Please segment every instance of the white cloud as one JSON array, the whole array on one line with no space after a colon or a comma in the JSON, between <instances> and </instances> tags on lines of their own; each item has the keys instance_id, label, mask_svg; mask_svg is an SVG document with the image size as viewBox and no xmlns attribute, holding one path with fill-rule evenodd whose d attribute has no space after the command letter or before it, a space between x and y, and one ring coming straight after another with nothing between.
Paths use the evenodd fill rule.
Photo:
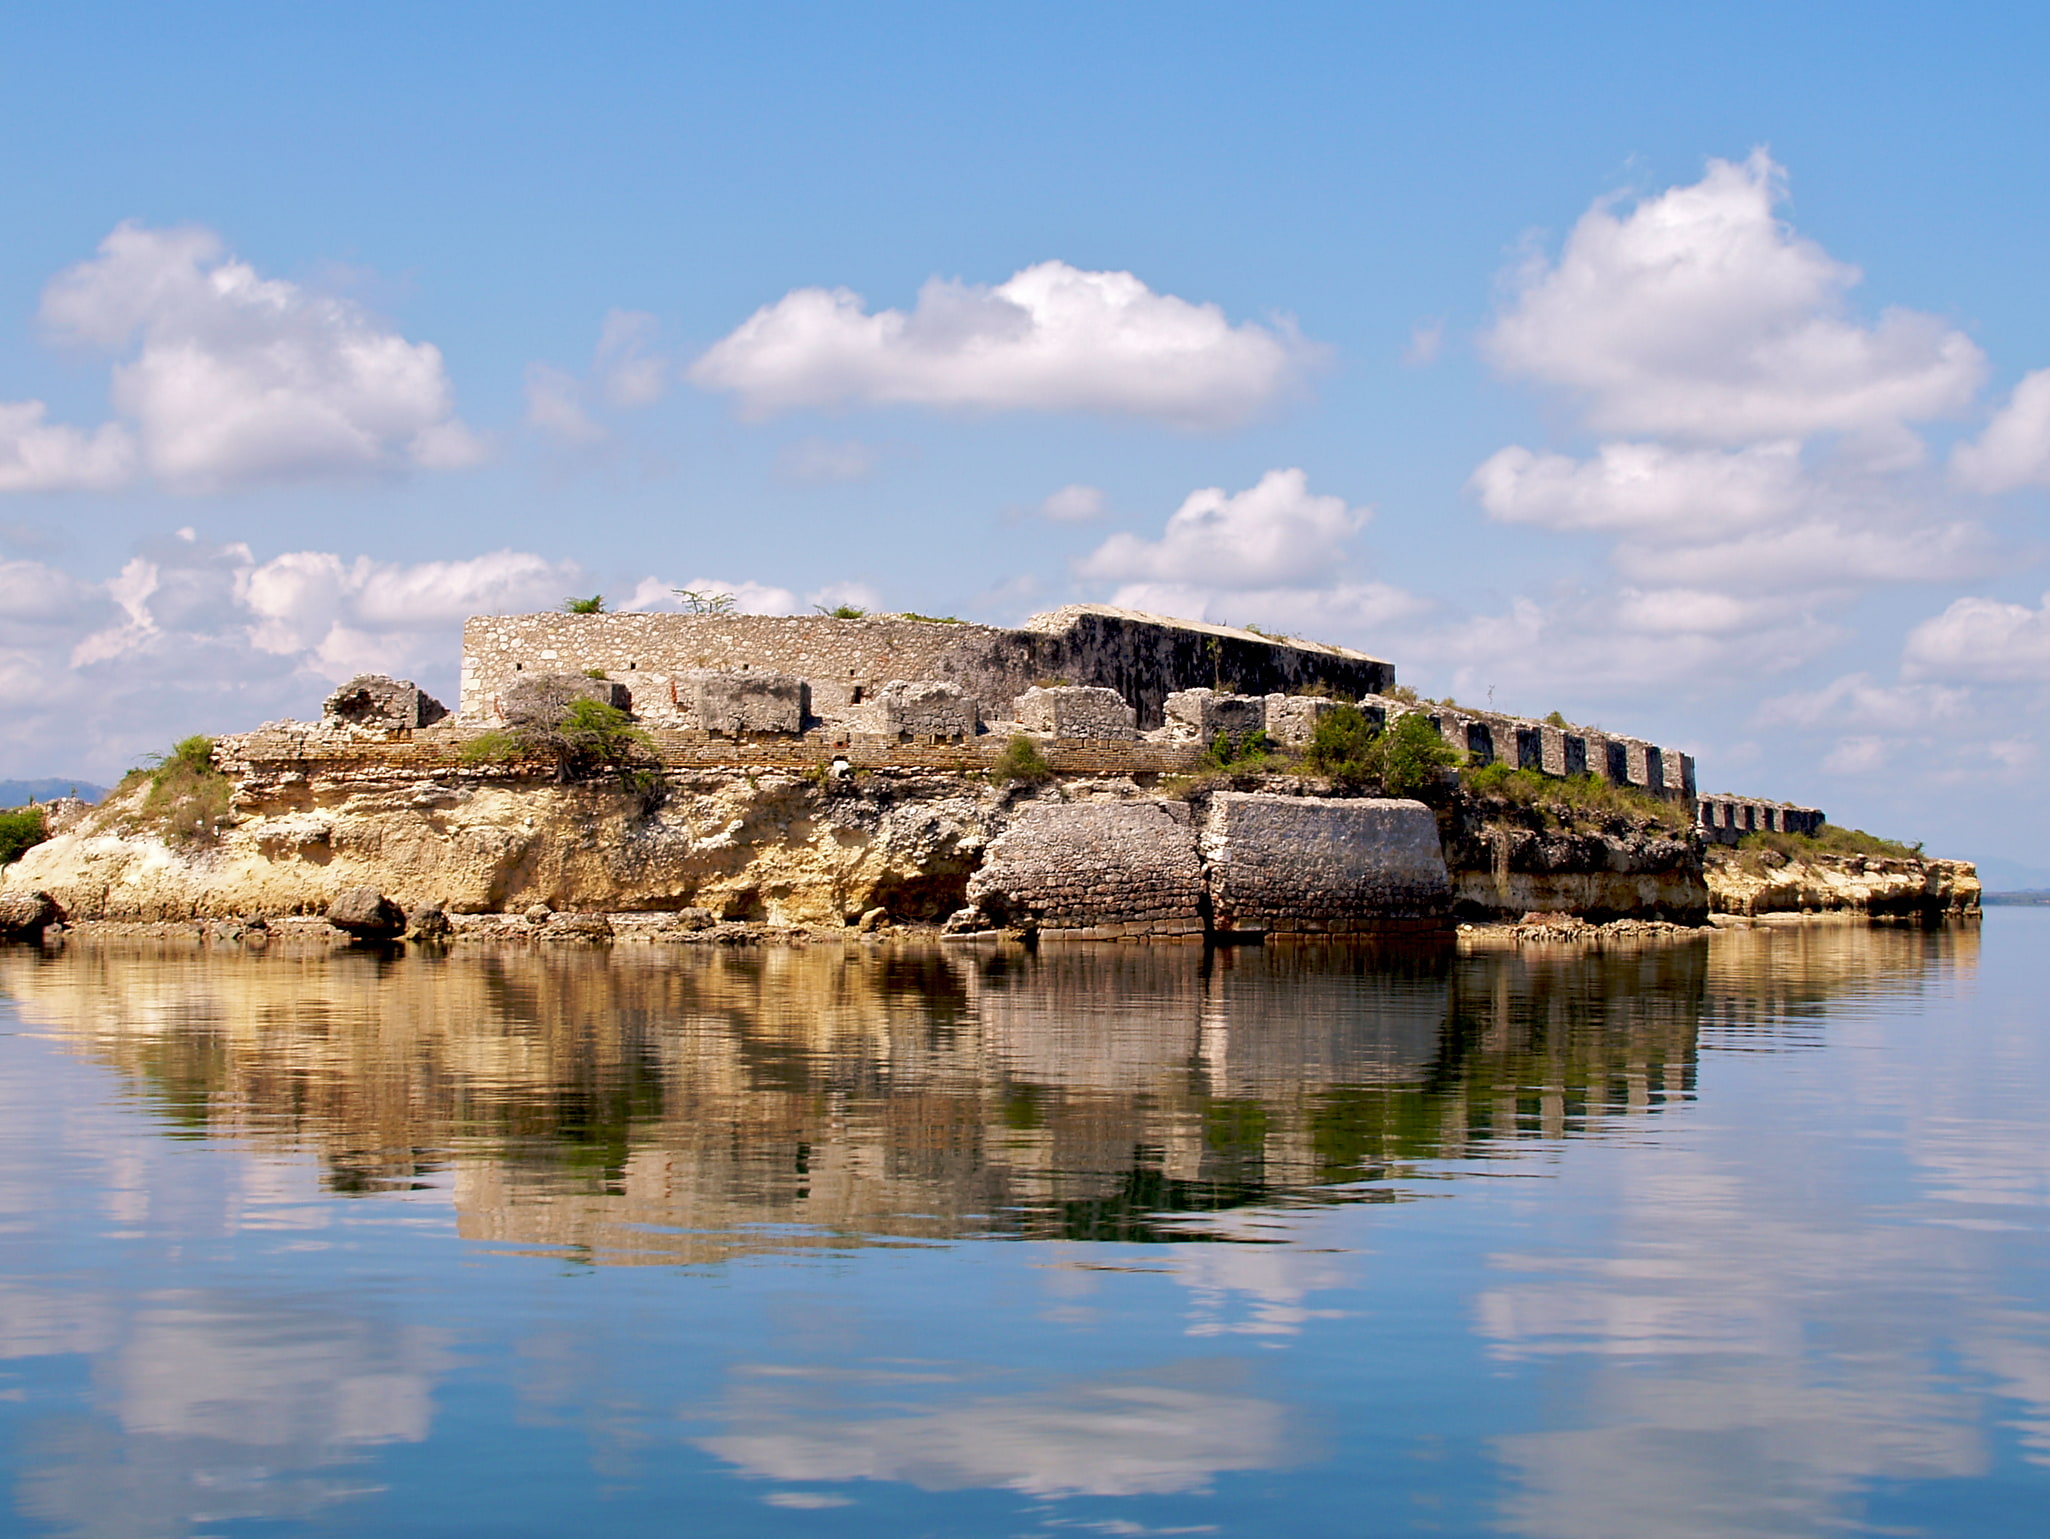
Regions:
<instances>
[{"instance_id":1,"label":"white cloud","mask_svg":"<svg viewBox=\"0 0 2050 1539\"><path fill-rule=\"evenodd\" d=\"M1884 737L1868 734L1844 738L1821 760L1821 767L1825 772L1839 774L1868 774L1894 767L1896 761L1895 744Z\"/></svg>"},{"instance_id":2,"label":"white cloud","mask_svg":"<svg viewBox=\"0 0 2050 1539\"><path fill-rule=\"evenodd\" d=\"M1954 478L1966 488L1991 494L2029 485L2050 485L2050 368L2025 375L1977 440L1960 444L1952 453L1951 468Z\"/></svg>"},{"instance_id":3,"label":"white cloud","mask_svg":"<svg viewBox=\"0 0 2050 1539\"><path fill-rule=\"evenodd\" d=\"M1084 523L1101 518L1107 511L1105 494L1098 488L1080 483L1064 486L1044 499L1036 510L1040 517L1058 523Z\"/></svg>"},{"instance_id":4,"label":"white cloud","mask_svg":"<svg viewBox=\"0 0 2050 1539\"><path fill-rule=\"evenodd\" d=\"M340 681L360 671L406 669L430 660L470 614L553 608L583 574L573 564L552 562L534 554L504 550L465 560L399 564L359 557L349 563L330 552L294 552L236 572L236 596L252 617L248 636L258 651L294 658L300 665Z\"/></svg>"},{"instance_id":5,"label":"white cloud","mask_svg":"<svg viewBox=\"0 0 2050 1539\"><path fill-rule=\"evenodd\" d=\"M1754 593L1805 591L1810 604L1836 601L1849 592L1877 584L1926 583L1983 574L1995 559L1983 530L1971 523L1937 524L1919 528L1860 528L1853 522L1817 521L1749 533L1714 543L1685 546L1628 542L1616 547L1614 561L1621 574L1635 581L1711 584Z\"/></svg>"},{"instance_id":6,"label":"white cloud","mask_svg":"<svg viewBox=\"0 0 2050 1539\"><path fill-rule=\"evenodd\" d=\"M1319 352L1287 325L1230 324L1220 307L1156 293L1129 272L1089 272L1053 260L1023 269L994 287L931 279L911 310L866 311L861 297L845 289L800 288L758 311L691 365L690 378L702 389L733 393L751 417L801 408L901 405L992 410L1091 411L1152 418L1194 428L1219 428L1245 421L1298 383Z\"/></svg>"},{"instance_id":7,"label":"white cloud","mask_svg":"<svg viewBox=\"0 0 2050 1539\"><path fill-rule=\"evenodd\" d=\"M1247 590L1318 578L1345 560L1348 543L1368 519L1368 510L1350 508L1340 496L1311 494L1302 469L1270 470L1254 487L1234 494L1213 486L1190 494L1168 520L1161 539L1151 542L1129 533L1115 534L1077 565L1084 577L1198 585L1210 589Z\"/></svg>"},{"instance_id":8,"label":"white cloud","mask_svg":"<svg viewBox=\"0 0 2050 1539\"><path fill-rule=\"evenodd\" d=\"M102 776L123 770L138 755L192 732L243 731L270 717L310 715L333 684L359 671L384 671L414 678L447 701L453 697L462 620L472 613L553 608L568 594L591 591L592 577L576 565L510 549L461 560L402 563L302 550L259 561L244 544L214 545L182 534L143 549L111 577L92 582L38 562L0 561L0 773L67 773ZM802 609L788 594L782 613Z\"/></svg>"},{"instance_id":9,"label":"white cloud","mask_svg":"<svg viewBox=\"0 0 2050 1539\"><path fill-rule=\"evenodd\" d=\"M1284 1407L1256 1397L1144 1382L1078 1381L1041 1393L971 1398L955 1395L928 1407L877 1406L869 1415L833 1410L824 1395L771 1379L761 1390L750 1386L727 1401L734 1430L701 1441L698 1445L756 1478L796 1481L900 1481L926 1490L1007 1489L1044 1497L1087 1495L1110 1496L1204 1491L1219 1472L1281 1467L1293 1462ZM832 1386L843 1397L853 1388L843 1379Z\"/></svg>"},{"instance_id":10,"label":"white cloud","mask_svg":"<svg viewBox=\"0 0 2050 1539\"><path fill-rule=\"evenodd\" d=\"M671 362L651 349L660 323L649 313L613 309L604 317L593 363L593 373L607 402L615 408L628 409L652 405L666 393Z\"/></svg>"},{"instance_id":11,"label":"white cloud","mask_svg":"<svg viewBox=\"0 0 2050 1539\"><path fill-rule=\"evenodd\" d=\"M623 612L682 611L689 607L681 593L693 593L708 597L723 596L731 599L733 613L788 616L812 612L791 589L749 581L733 581L721 578L700 576L679 584L652 577L643 580L616 608Z\"/></svg>"},{"instance_id":12,"label":"white cloud","mask_svg":"<svg viewBox=\"0 0 2050 1539\"><path fill-rule=\"evenodd\" d=\"M1903 672L1913 678L1945 678L1996 683L2050 683L2050 593L2036 609L1987 598L1969 597L1956 600L1940 614L1916 626L1907 638L1903 654Z\"/></svg>"},{"instance_id":13,"label":"white cloud","mask_svg":"<svg viewBox=\"0 0 2050 1539\"><path fill-rule=\"evenodd\" d=\"M1847 314L1847 295L1862 276L1774 217L1784 193L1784 173L1761 149L1740 164L1713 159L1703 179L1619 210L1615 198L1598 201L1578 222L1556 264L1537 263L1518 277L1511 302L1484 341L1503 372L1574 391L1596 432L1657 435L1728 445L1829 432L1897 436L1905 423L1957 413L1969 404L1983 375L1983 355L1969 339L1931 315L1895 308L1868 327Z\"/></svg>"},{"instance_id":14,"label":"white cloud","mask_svg":"<svg viewBox=\"0 0 2050 1539\"><path fill-rule=\"evenodd\" d=\"M224 256L218 236L199 228L155 230L124 222L102 242L97 256L60 274L44 291L41 318L58 336L117 354L140 347L113 371L113 405L137 425L142 460L156 480L175 491L202 492L329 474L468 464L481 457L484 445L454 417L451 389L437 348L407 341L346 300L312 293L287 280L261 278L249 264ZM104 440L103 453L111 464L118 440Z\"/></svg>"},{"instance_id":15,"label":"white cloud","mask_svg":"<svg viewBox=\"0 0 2050 1539\"><path fill-rule=\"evenodd\" d=\"M1312 494L1302 469L1268 471L1255 486L1233 494L1215 487L1192 492L1169 518L1158 540L1148 540L1126 531L1111 536L1075 566L1081 577L1120 583L1108 601L1120 607L1214 623L1255 624L1290 635L1363 641L1375 627L1422 612L1428 603L1398 588L1348 575L1352 541L1372 516L1369 509L1350 507L1341 496Z\"/></svg>"},{"instance_id":16,"label":"white cloud","mask_svg":"<svg viewBox=\"0 0 2050 1539\"><path fill-rule=\"evenodd\" d=\"M1970 708L1968 691L1928 684L1882 685L1865 673L1853 673L1816 690L1791 692L1765 699L1751 717L1752 726L1845 727L1861 726L1895 731L1964 718Z\"/></svg>"},{"instance_id":17,"label":"white cloud","mask_svg":"<svg viewBox=\"0 0 2050 1539\"><path fill-rule=\"evenodd\" d=\"M1677 449L1656 443L1607 443L1589 461L1512 446L1496 452L1474 472L1468 485L1492 518L1567 531L1604 531L1694 540L1732 529L1752 528L1787 516L1800 505L1805 490L1798 442L1783 440L1750 445L1738 451Z\"/></svg>"},{"instance_id":18,"label":"white cloud","mask_svg":"<svg viewBox=\"0 0 2050 1539\"><path fill-rule=\"evenodd\" d=\"M46 405L39 401L0 403L0 492L38 492L72 490L108 490L127 484L135 475L136 447L132 434L120 424L107 424L89 433L75 427L45 423Z\"/></svg>"}]
</instances>

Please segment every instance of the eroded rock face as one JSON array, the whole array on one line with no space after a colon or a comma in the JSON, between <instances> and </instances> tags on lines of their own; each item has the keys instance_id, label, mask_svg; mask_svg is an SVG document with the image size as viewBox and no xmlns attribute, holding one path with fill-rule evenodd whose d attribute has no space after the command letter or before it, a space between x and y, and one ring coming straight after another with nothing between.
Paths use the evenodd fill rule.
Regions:
<instances>
[{"instance_id":1,"label":"eroded rock face","mask_svg":"<svg viewBox=\"0 0 2050 1539\"><path fill-rule=\"evenodd\" d=\"M1845 912L1879 918L1906 918L1934 921L1979 914L1982 887L1972 863L1952 860L1866 856L1820 856L1773 865L1746 861L1739 853L1720 849L1710 852L1706 879L1714 912L1755 917L1769 914Z\"/></svg>"},{"instance_id":2,"label":"eroded rock face","mask_svg":"<svg viewBox=\"0 0 2050 1539\"><path fill-rule=\"evenodd\" d=\"M10 886L45 889L78 918L166 922L222 915L322 915L343 891L368 884L409 912L437 904L450 913L519 913L536 902L561 911L610 912L701 908L720 918L837 926L880 904L898 919L936 922L963 903L966 882L1003 815L997 790L977 780L942 774L880 772L822 783L795 773L688 772L670 777L657 804L614 783L562 786L512 778L380 769L361 773L245 779L235 792L236 819L216 845L170 847L154 836L119 831L133 797L111 804L74 830L35 847L9 872Z\"/></svg>"},{"instance_id":3,"label":"eroded rock face","mask_svg":"<svg viewBox=\"0 0 2050 1539\"><path fill-rule=\"evenodd\" d=\"M1202 935L1205 891L1193 817L1185 803L1134 801L1085 803L1039 802L1026 805L989 848L989 860L967 883L969 902L995 925L1031 925L1048 938Z\"/></svg>"},{"instance_id":4,"label":"eroded rock face","mask_svg":"<svg viewBox=\"0 0 2050 1539\"><path fill-rule=\"evenodd\" d=\"M1710 901L1700 844L1692 835L1618 819L1609 827L1576 830L1522 825L1471 806L1453 810L1446 854L1453 874L1455 913L1464 918L1503 920L1534 912L1565 912L1602 920L1631 917L1698 924L1706 921Z\"/></svg>"},{"instance_id":5,"label":"eroded rock face","mask_svg":"<svg viewBox=\"0 0 2050 1539\"><path fill-rule=\"evenodd\" d=\"M1443 926L1453 894L1434 813L1419 801L1374 798L1338 799L1222 791L1212 798L1202 840L1215 926L1219 932L1338 934L1383 932L1394 928Z\"/></svg>"}]
</instances>

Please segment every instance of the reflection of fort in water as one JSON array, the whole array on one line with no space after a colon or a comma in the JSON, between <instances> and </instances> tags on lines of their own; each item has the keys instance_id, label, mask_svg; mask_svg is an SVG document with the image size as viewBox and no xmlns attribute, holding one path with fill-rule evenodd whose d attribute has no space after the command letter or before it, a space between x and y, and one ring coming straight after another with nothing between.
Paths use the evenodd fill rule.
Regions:
<instances>
[{"instance_id":1,"label":"reflection of fort in water","mask_svg":"<svg viewBox=\"0 0 2050 1539\"><path fill-rule=\"evenodd\" d=\"M1050 948L1038 954L926 949L458 953L448 958L213 954L113 946L5 954L0 984L25 1016L140 1080L161 1114L206 1131L316 1152L335 1189L373 1191L451 1178L463 1235L567 1250L597 1261L710 1261L748 1251L980 1234L1142 1239L1202 1234L1190 1215L1251 1204L1392 1198L1389 1183L1421 1162L1509 1152L1522 1140L1577 1136L1692 1095L1698 1047L1798 1046L1829 998L1976 956L1977 935L1818 926L1616 951L1401 956L1343 949Z\"/></svg>"}]
</instances>

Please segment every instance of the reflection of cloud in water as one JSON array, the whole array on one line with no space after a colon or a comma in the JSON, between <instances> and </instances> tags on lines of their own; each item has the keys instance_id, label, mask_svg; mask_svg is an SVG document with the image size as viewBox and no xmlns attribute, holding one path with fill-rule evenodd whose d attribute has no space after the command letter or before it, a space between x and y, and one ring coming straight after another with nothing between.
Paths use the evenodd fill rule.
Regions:
<instances>
[{"instance_id":1,"label":"reflection of cloud in water","mask_svg":"<svg viewBox=\"0 0 2050 1539\"><path fill-rule=\"evenodd\" d=\"M779 1372L755 1376L718 1408L731 1429L698 1444L752 1477L797 1482L868 1480L905 1482L927 1490L998 1487L1046 1497L1084 1495L1113 1496L1198 1492L1221 1472L1275 1468L1292 1463L1286 1409L1275 1401L1158 1378L1072 1381L1029 1394L965 1397L907 1412L895 1401L884 1414L843 1402L848 1376L831 1374L796 1391L789 1381L813 1376ZM875 1389L898 1387L901 1376L886 1374Z\"/></svg>"},{"instance_id":2,"label":"reflection of cloud in water","mask_svg":"<svg viewBox=\"0 0 2050 1539\"><path fill-rule=\"evenodd\" d=\"M363 1490L360 1483L319 1471L352 1462L370 1445L423 1441L429 1434L432 1386L444 1356L428 1332L351 1315L325 1302L303 1308L193 1292L158 1294L123 1318L115 1300L86 1294L69 1300L12 1292L0 1299L0 1332L10 1356L74 1350L107 1354L107 1417L47 1418L31 1425L29 1441L40 1445L20 1486L23 1509L70 1532L86 1535L177 1535L205 1522L302 1517Z\"/></svg>"}]
</instances>

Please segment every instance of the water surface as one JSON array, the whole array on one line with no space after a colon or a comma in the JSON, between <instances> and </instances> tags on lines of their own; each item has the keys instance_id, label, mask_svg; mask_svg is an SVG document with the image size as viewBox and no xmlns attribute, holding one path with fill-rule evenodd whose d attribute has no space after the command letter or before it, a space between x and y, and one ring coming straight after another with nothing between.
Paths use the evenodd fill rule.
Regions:
<instances>
[{"instance_id":1,"label":"water surface","mask_svg":"<svg viewBox=\"0 0 2050 1539\"><path fill-rule=\"evenodd\" d=\"M384 957L104 946L0 954L0 1529L27 1534L1502 1534L1585 1538L1853 1533L2032 1533L2050 1508L2050 1040L2043 1006L2050 913L2001 910L1978 932L1789 926L1625 952L1518 954L1088 947L1044 951L655 949Z\"/></svg>"}]
</instances>

